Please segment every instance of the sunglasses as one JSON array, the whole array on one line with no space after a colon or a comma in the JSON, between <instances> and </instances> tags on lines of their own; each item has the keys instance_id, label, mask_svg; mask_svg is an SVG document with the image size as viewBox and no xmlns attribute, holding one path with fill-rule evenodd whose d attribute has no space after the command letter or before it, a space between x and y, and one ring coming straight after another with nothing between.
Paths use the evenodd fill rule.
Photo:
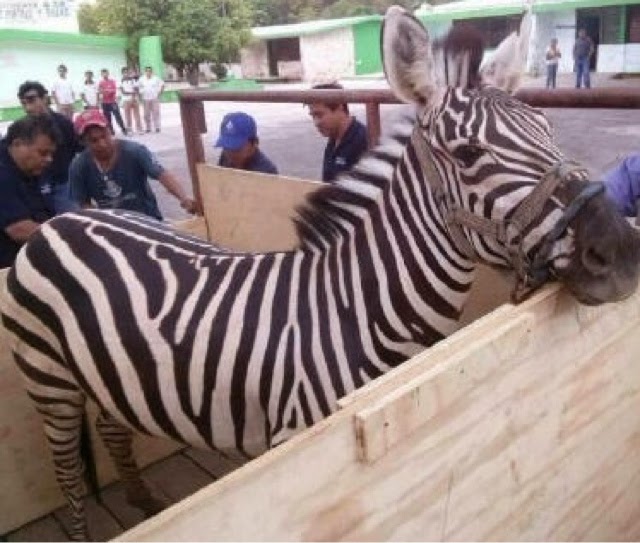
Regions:
<instances>
[{"instance_id":1,"label":"sunglasses","mask_svg":"<svg viewBox=\"0 0 640 543\"><path fill-rule=\"evenodd\" d=\"M24 95L21 99L20 97L20 102L23 104L28 103L32 103L36 101L36 100L40 98L37 94L32 94L28 95Z\"/></svg>"}]
</instances>

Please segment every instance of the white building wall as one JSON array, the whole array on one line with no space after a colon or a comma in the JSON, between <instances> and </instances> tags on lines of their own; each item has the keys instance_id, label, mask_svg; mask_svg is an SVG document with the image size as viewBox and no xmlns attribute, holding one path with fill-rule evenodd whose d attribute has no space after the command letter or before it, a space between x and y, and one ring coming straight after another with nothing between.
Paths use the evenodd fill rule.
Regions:
<instances>
[{"instance_id":1,"label":"white building wall","mask_svg":"<svg viewBox=\"0 0 640 543\"><path fill-rule=\"evenodd\" d=\"M636 43L629 43L625 45L624 54L624 72L640 72L640 44Z\"/></svg>"},{"instance_id":2,"label":"white building wall","mask_svg":"<svg viewBox=\"0 0 640 543\"><path fill-rule=\"evenodd\" d=\"M626 46L623 44L600 44L598 47L597 71L614 73L623 72L625 69L625 52Z\"/></svg>"},{"instance_id":3,"label":"white building wall","mask_svg":"<svg viewBox=\"0 0 640 543\"><path fill-rule=\"evenodd\" d=\"M300 46L304 80L311 83L325 82L355 75L355 61L354 57L355 45L351 26L331 31L303 36L300 39Z\"/></svg>"},{"instance_id":4,"label":"white building wall","mask_svg":"<svg viewBox=\"0 0 640 543\"><path fill-rule=\"evenodd\" d=\"M575 40L576 26L576 10L555 11L537 14L535 18L535 27L530 56L530 71L542 74L546 73L545 53L552 38L558 38L558 46L562 55L559 65L559 72L573 72L573 64L572 51Z\"/></svg>"},{"instance_id":5,"label":"white building wall","mask_svg":"<svg viewBox=\"0 0 640 543\"><path fill-rule=\"evenodd\" d=\"M250 79L259 78L265 78L269 77L269 70L267 46L267 42L263 41L256 41L241 49L241 57L242 77Z\"/></svg>"}]
</instances>

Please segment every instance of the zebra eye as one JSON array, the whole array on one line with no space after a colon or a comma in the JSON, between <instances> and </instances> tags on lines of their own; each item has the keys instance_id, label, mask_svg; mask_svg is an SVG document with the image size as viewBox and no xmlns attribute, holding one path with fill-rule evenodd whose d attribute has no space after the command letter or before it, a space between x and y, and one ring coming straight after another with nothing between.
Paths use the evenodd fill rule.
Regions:
<instances>
[{"instance_id":1,"label":"zebra eye","mask_svg":"<svg viewBox=\"0 0 640 543\"><path fill-rule=\"evenodd\" d=\"M468 168L472 166L484 153L484 149L479 145L474 143L469 143L471 144L461 145L455 150L453 154L455 158L461 162L463 166Z\"/></svg>"}]
</instances>

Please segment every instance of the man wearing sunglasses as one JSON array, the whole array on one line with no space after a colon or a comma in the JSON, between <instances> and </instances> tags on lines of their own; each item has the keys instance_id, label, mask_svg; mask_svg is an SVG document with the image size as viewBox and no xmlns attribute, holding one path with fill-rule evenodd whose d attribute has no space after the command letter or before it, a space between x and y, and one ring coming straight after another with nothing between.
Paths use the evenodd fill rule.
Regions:
<instances>
[{"instance_id":1,"label":"man wearing sunglasses","mask_svg":"<svg viewBox=\"0 0 640 543\"><path fill-rule=\"evenodd\" d=\"M69 168L72 160L76 154L82 150L81 146L74 130L72 122L65 116L52 110L49 105L47 89L40 83L36 81L26 81L18 88L18 97L25 112L28 116L47 116L57 128L61 135L61 140L55 151L51 164L43 174L41 180L43 194L51 201L51 206L57 214L75 210L79 206L70 198L69 177Z\"/></svg>"}]
</instances>

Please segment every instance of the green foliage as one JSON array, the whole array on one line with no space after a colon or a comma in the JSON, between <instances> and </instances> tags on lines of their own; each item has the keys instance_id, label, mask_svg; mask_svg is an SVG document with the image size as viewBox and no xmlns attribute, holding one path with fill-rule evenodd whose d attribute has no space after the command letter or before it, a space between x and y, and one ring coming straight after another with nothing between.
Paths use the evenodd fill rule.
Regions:
<instances>
[{"instance_id":1,"label":"green foliage","mask_svg":"<svg viewBox=\"0 0 640 543\"><path fill-rule=\"evenodd\" d=\"M251 9L245 0L98 0L93 6L83 5L80 9L82 18L81 31L105 34L125 35L129 38L128 55L132 61L137 62L139 38L143 36L157 35L161 37L165 61L181 70L194 71L201 62L225 63L236 59L240 49L250 39Z\"/></svg>"}]
</instances>

